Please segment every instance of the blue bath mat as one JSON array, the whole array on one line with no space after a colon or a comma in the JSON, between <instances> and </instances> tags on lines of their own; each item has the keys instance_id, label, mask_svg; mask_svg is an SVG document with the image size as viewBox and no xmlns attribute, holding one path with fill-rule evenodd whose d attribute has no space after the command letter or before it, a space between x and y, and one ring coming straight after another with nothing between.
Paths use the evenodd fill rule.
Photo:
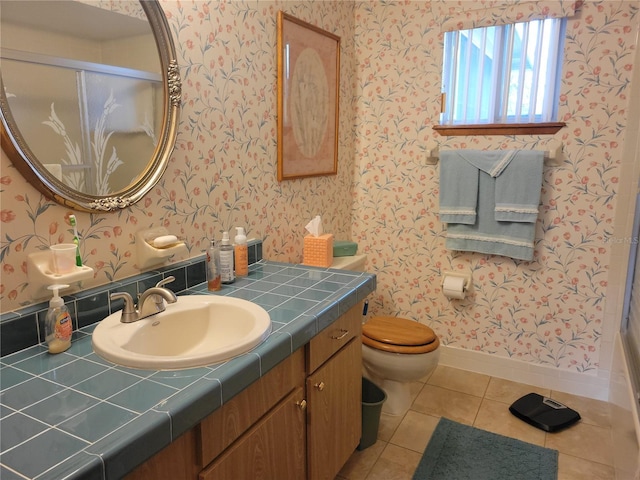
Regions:
<instances>
[{"instance_id":1,"label":"blue bath mat","mask_svg":"<svg viewBox=\"0 0 640 480\"><path fill-rule=\"evenodd\" d=\"M441 417L412 479L414 480L557 480L558 458L558 451L541 447L458 423Z\"/></svg>"}]
</instances>

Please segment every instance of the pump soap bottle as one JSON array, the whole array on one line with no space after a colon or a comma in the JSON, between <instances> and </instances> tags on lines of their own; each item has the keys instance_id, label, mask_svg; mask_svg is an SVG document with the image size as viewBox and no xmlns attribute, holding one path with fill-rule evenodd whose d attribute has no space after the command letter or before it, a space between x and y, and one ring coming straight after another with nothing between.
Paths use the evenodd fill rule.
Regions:
<instances>
[{"instance_id":1,"label":"pump soap bottle","mask_svg":"<svg viewBox=\"0 0 640 480\"><path fill-rule=\"evenodd\" d=\"M226 230L223 234L220 250L220 262L221 282L224 284L229 284L235 282L234 265L234 248L230 243L229 234Z\"/></svg>"},{"instance_id":2,"label":"pump soap bottle","mask_svg":"<svg viewBox=\"0 0 640 480\"><path fill-rule=\"evenodd\" d=\"M246 276L248 275L248 251L247 240L244 229L243 227L236 227L236 235L234 239L235 272L237 277Z\"/></svg>"},{"instance_id":3,"label":"pump soap bottle","mask_svg":"<svg viewBox=\"0 0 640 480\"><path fill-rule=\"evenodd\" d=\"M58 293L60 289L66 288L70 285L53 285L47 288L53 291L53 297L49 303L49 308L45 320L45 339L49 348L49 353L54 354L60 353L68 349L71 345L71 340L73 329L73 323L68 309L65 305L63 300Z\"/></svg>"},{"instance_id":4,"label":"pump soap bottle","mask_svg":"<svg viewBox=\"0 0 640 480\"><path fill-rule=\"evenodd\" d=\"M210 246L206 253L206 269L207 287L209 291L217 291L221 289L220 251L216 245L214 240L211 240Z\"/></svg>"}]
</instances>

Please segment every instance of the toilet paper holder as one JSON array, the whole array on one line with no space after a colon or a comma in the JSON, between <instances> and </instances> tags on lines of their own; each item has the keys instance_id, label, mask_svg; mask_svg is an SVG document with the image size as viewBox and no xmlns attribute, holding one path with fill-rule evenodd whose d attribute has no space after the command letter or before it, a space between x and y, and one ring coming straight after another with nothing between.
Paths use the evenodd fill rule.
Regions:
<instances>
[{"instance_id":1,"label":"toilet paper holder","mask_svg":"<svg viewBox=\"0 0 640 480\"><path fill-rule=\"evenodd\" d=\"M442 271L442 278L441 287L445 288L444 287L444 282L447 277L455 277L464 279L464 285L463 290L466 294L472 290L472 272L462 272L446 271Z\"/></svg>"}]
</instances>

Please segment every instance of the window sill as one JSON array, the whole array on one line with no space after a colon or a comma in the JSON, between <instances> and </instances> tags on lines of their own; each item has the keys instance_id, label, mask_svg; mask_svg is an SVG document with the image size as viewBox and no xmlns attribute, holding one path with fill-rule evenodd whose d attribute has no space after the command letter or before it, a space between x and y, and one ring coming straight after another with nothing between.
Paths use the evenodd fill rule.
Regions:
<instances>
[{"instance_id":1,"label":"window sill","mask_svg":"<svg viewBox=\"0 0 640 480\"><path fill-rule=\"evenodd\" d=\"M567 125L563 122L548 122L546 123L505 124L486 124L464 125L437 125L432 128L442 136L489 135L521 135L554 134Z\"/></svg>"}]
</instances>

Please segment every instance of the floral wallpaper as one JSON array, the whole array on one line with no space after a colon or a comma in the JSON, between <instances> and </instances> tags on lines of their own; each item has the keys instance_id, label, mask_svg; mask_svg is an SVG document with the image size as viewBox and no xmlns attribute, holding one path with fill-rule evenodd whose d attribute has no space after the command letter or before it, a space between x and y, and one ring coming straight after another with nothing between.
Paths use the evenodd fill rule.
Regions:
<instances>
[{"instance_id":1,"label":"floral wallpaper","mask_svg":"<svg viewBox=\"0 0 640 480\"><path fill-rule=\"evenodd\" d=\"M445 227L438 218L439 167L425 165L425 150L435 143L442 149L463 148L496 149L506 148L543 149L551 136L440 137L430 127L438 123L441 75L442 41L441 25L455 12L469 8L504 9L515 2L372 2L360 5L356 13L356 50L358 69L357 165L353 238L367 251L370 269L379 275L374 310L418 320L432 327L446 345L581 372L596 373L599 363L610 250L619 178L619 166L624 140L635 37L638 27L638 2L621 1L585 2L567 24L559 117L568 125L553 137L563 142L565 159L561 167L545 167L540 213L538 218L534 261L526 262L503 257L447 250L444 245ZM446 270L472 271L474 287L465 300L448 300L441 292L442 272Z\"/></svg>"},{"instance_id":2,"label":"floral wallpaper","mask_svg":"<svg viewBox=\"0 0 640 480\"><path fill-rule=\"evenodd\" d=\"M3 152L0 179L1 265L0 298L3 313L34 302L27 274L27 255L57 243L71 241L73 233L68 218L71 213L77 216L83 261L95 270L94 279L84 282L83 287L102 284L138 273L134 239L137 231L162 226L186 241L190 256L200 255L209 244L208 238L220 238L225 229L235 233L235 226L245 226L248 238L263 238L263 256L273 260L296 262L302 261L302 242L307 222L317 214L322 215L325 231L334 233L337 239L350 239L354 151L353 142L355 74L353 48L353 3L347 2L161 1L175 42L182 81L182 110L176 147L164 176L153 191L131 208L108 214L91 214L69 210L45 199L22 178ZM342 37L338 174L331 176L277 182L276 14L280 9Z\"/></svg>"},{"instance_id":3,"label":"floral wallpaper","mask_svg":"<svg viewBox=\"0 0 640 480\"><path fill-rule=\"evenodd\" d=\"M305 224L320 213L327 229L339 239L353 238L368 257L368 269L378 275L378 287L370 306L373 312L406 316L430 325L446 345L581 372L596 373L599 363L610 250L619 179L619 163L624 142L635 36L638 28L638 1L586 1L567 24L560 116L568 125L554 136L564 142L565 159L561 167L545 168L534 261L525 263L504 257L449 251L444 246L444 227L438 217L438 166L425 165L425 152L433 142L444 148L543 148L550 136L441 137L430 128L438 123L442 45L441 24L464 8L506 8L517 2L415 1L302 1L298 2L161 0L176 44L183 85L183 103L177 145L166 173L153 191L133 207L113 214L75 213L48 201L23 180L3 153L0 178L1 261L0 299L3 313L32 302L26 271L26 254L72 237L67 217L73 213L78 217L83 260L95 269L95 278L84 286L101 284L137 273L134 240L137 230L161 225L187 241L190 257L200 254L211 237L219 238L223 230L245 225L249 237L262 238L265 259L300 262ZM278 182L276 152L276 12L280 9L342 37L341 67L338 175ZM465 301L448 301L439 290L443 270L472 270L474 288Z\"/></svg>"}]
</instances>

